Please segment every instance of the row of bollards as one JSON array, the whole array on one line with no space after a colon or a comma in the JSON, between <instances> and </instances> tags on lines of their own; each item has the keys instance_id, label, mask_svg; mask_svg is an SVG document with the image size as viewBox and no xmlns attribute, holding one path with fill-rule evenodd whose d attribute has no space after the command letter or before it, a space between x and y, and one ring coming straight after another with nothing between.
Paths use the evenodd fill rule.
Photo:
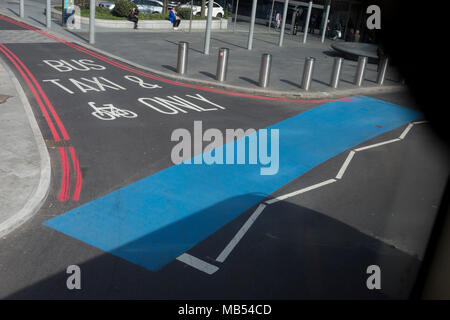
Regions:
<instances>
[{"instance_id":1,"label":"row of bollards","mask_svg":"<svg viewBox=\"0 0 450 320\"><path fill-rule=\"evenodd\" d=\"M271 54L266 53L262 55L258 85L263 88L265 88L269 85L272 60ZM226 78L229 53L229 48L220 48L218 58L216 74L216 80L223 82L227 79ZM310 89L314 71L315 58L311 57L306 57L302 77L301 88L306 91ZM178 50L177 73L184 75L187 71L188 57L189 43L182 41L179 44ZM334 61L329 84L330 88L337 89L339 86L340 76L343 64L343 58L335 57ZM361 55L358 59L354 81L354 85L361 86L364 80L365 70L369 58ZM377 84L381 86L383 85L387 70L388 64L388 57L381 57L378 67Z\"/></svg>"},{"instance_id":2,"label":"row of bollards","mask_svg":"<svg viewBox=\"0 0 450 320\"><path fill-rule=\"evenodd\" d=\"M343 62L343 58L336 57L334 60L332 72L330 81L329 86L335 89L338 88L340 76L341 71ZM357 86L361 86L364 80L365 69L367 64L368 57L363 56L358 57L358 62L355 77L354 84ZM388 62L388 58L383 56L380 60L378 67L377 84L381 86L383 85L387 70Z\"/></svg>"},{"instance_id":3,"label":"row of bollards","mask_svg":"<svg viewBox=\"0 0 450 320\"><path fill-rule=\"evenodd\" d=\"M216 80L222 82L226 80L227 68L228 62L229 48L220 48L219 53L216 74ZM187 71L188 57L189 43L182 41L179 43L178 50L177 73L184 75Z\"/></svg>"}]
</instances>

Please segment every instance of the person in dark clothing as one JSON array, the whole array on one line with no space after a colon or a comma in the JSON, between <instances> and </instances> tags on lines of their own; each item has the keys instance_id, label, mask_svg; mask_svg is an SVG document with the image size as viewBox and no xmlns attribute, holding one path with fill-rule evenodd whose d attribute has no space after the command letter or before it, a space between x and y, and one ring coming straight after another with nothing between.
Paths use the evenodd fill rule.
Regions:
<instances>
[{"instance_id":1,"label":"person in dark clothing","mask_svg":"<svg viewBox=\"0 0 450 320\"><path fill-rule=\"evenodd\" d=\"M138 27L138 16L139 12L138 11L136 8L133 8L128 17L128 20L134 22L134 29L137 29Z\"/></svg>"},{"instance_id":2,"label":"person in dark clothing","mask_svg":"<svg viewBox=\"0 0 450 320\"><path fill-rule=\"evenodd\" d=\"M312 15L310 19L309 33L310 33L314 34L316 27L317 18L316 15Z\"/></svg>"},{"instance_id":3,"label":"person in dark clothing","mask_svg":"<svg viewBox=\"0 0 450 320\"><path fill-rule=\"evenodd\" d=\"M355 40L355 35L353 27L352 29L351 27L348 33L347 33L345 41L350 42L354 42Z\"/></svg>"},{"instance_id":4,"label":"person in dark clothing","mask_svg":"<svg viewBox=\"0 0 450 320\"><path fill-rule=\"evenodd\" d=\"M331 20L329 18L327 21L325 32L326 32L326 36L327 38L331 37L332 28L331 24Z\"/></svg>"}]
</instances>

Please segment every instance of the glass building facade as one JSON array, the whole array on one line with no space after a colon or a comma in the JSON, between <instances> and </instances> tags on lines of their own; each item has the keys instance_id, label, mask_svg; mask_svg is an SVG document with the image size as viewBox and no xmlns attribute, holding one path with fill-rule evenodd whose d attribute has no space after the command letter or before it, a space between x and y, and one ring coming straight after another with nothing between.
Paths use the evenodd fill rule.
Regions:
<instances>
[{"instance_id":1,"label":"glass building facade","mask_svg":"<svg viewBox=\"0 0 450 320\"><path fill-rule=\"evenodd\" d=\"M361 0L314 0L311 16L315 18L313 22L315 29L322 29L326 6L330 3L329 28L339 28L342 33L342 39L349 41L356 41L350 35L359 31L359 38L356 39L362 42L376 42L376 32L367 29L366 25L366 21L369 15L366 12L367 7L375 1ZM273 20L277 13L283 14L284 0L258 0L257 4L256 19L256 23L261 24L268 24L271 19ZM309 1L289 1L289 7L286 20L287 28L290 28L293 13L296 12L296 23L302 32L306 21L307 10ZM238 1L238 20L249 21L253 0L227 0L229 6L232 10L234 16L236 5ZM272 18L270 15L272 11Z\"/></svg>"}]
</instances>

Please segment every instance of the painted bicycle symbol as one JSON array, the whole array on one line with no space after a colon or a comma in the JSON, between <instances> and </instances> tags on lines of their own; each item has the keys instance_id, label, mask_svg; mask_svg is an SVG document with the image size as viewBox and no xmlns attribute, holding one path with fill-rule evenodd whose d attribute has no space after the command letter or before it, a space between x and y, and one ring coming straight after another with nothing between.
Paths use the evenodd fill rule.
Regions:
<instances>
[{"instance_id":1,"label":"painted bicycle symbol","mask_svg":"<svg viewBox=\"0 0 450 320\"><path fill-rule=\"evenodd\" d=\"M113 104L105 104L104 103L102 107L96 107L94 102L88 102L88 103L94 110L91 114L101 120L114 120L121 117L128 118L135 118L139 115L131 111L124 109L120 109L116 107L115 108Z\"/></svg>"}]
</instances>

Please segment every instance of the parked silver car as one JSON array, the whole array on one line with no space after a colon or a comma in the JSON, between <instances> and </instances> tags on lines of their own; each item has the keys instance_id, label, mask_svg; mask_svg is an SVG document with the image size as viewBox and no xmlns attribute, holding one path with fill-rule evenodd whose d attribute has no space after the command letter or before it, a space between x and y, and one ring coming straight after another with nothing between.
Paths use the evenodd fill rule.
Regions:
<instances>
[{"instance_id":1,"label":"parked silver car","mask_svg":"<svg viewBox=\"0 0 450 320\"><path fill-rule=\"evenodd\" d=\"M181 1L179 0L168 0L168 9L170 9L174 7L178 7L181 3Z\"/></svg>"},{"instance_id":2,"label":"parked silver car","mask_svg":"<svg viewBox=\"0 0 450 320\"><path fill-rule=\"evenodd\" d=\"M144 13L162 13L163 9L163 4L161 1L155 0L130 0L133 2L137 5L138 11Z\"/></svg>"},{"instance_id":3,"label":"parked silver car","mask_svg":"<svg viewBox=\"0 0 450 320\"><path fill-rule=\"evenodd\" d=\"M111 1L105 1L107 2L103 2L99 3L99 7L104 8L111 10L115 7L115 3Z\"/></svg>"},{"instance_id":4,"label":"parked silver car","mask_svg":"<svg viewBox=\"0 0 450 320\"><path fill-rule=\"evenodd\" d=\"M135 3L139 11L139 12L146 13L162 13L163 5L164 4L160 1L156 0L130 0L130 1ZM115 5L115 3L111 1L107 1L105 2L101 2L98 7L101 7L106 8L110 10L114 9Z\"/></svg>"}]
</instances>

